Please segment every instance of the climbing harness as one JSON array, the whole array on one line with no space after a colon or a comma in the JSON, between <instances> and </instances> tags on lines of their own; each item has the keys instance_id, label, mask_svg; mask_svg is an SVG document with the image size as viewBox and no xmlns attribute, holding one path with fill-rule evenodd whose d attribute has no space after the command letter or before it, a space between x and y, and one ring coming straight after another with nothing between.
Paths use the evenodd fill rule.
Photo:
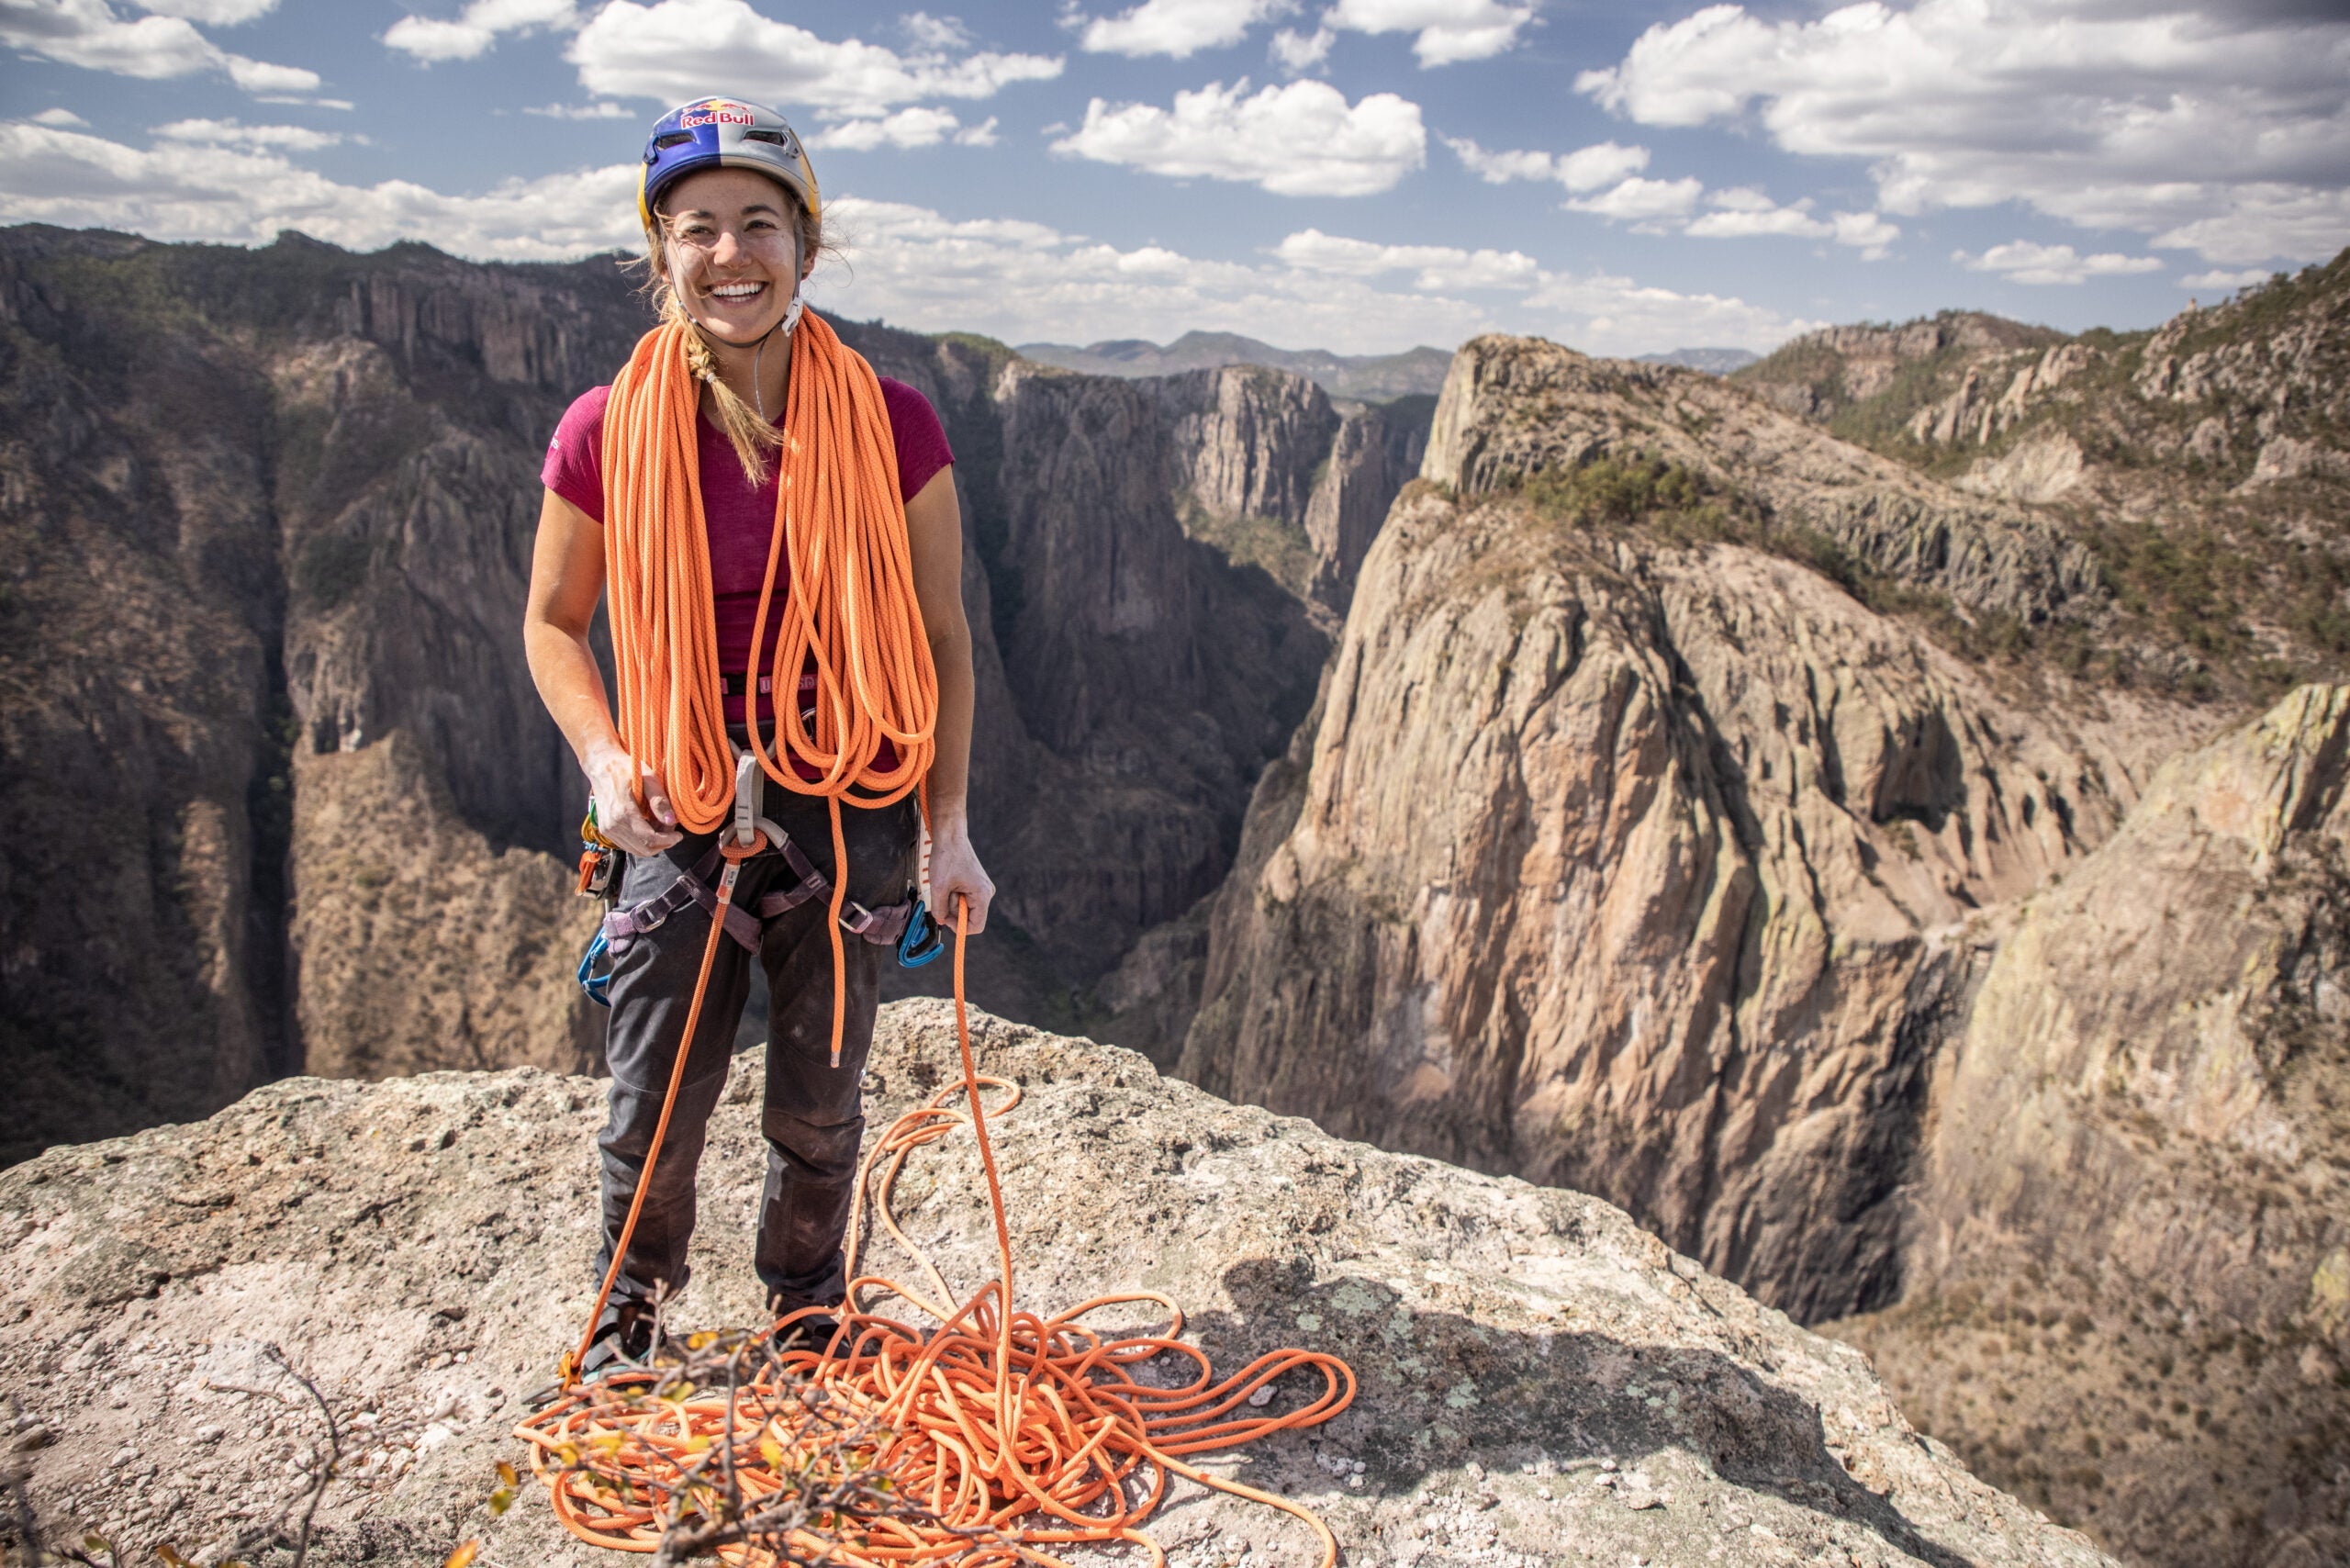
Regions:
<instances>
[{"instance_id":1,"label":"climbing harness","mask_svg":"<svg viewBox=\"0 0 2350 1568\"><path fill-rule=\"evenodd\" d=\"M722 845L714 845L695 865L677 874L661 892L627 908L618 906L616 887L607 901L609 908L580 961L576 977L591 1000L609 1008L612 968L633 944L692 905L713 916L717 907L715 883L723 857ZM757 956L766 924L830 890L831 883L788 833L756 811L759 774L755 760L746 752L738 756L733 843L745 845L755 829L764 846L748 858L779 856L797 880L788 887L764 895L753 905L730 904L723 922L727 935L749 954ZM875 911L848 899L838 919L842 929L873 946L896 947L901 964L915 968L937 957L941 946L918 893L910 890L902 902ZM928 950L908 958L910 944L918 949L917 924L929 934ZM588 875L583 868L581 891L588 891Z\"/></svg>"},{"instance_id":2,"label":"climbing harness","mask_svg":"<svg viewBox=\"0 0 2350 1568\"><path fill-rule=\"evenodd\" d=\"M936 1522L881 1519L863 1538L834 1541L795 1530L787 1540L796 1557L867 1568L951 1561L981 1568L1064 1564L1046 1548L1085 1542L1138 1543L1161 1568L1166 1555L1143 1529L1165 1497L1170 1474L1289 1513L1314 1530L1324 1568L1335 1568L1337 1546L1326 1524L1301 1504L1214 1475L1184 1458L1329 1420L1351 1405L1357 1383L1337 1357L1296 1349L1270 1352L1219 1381L1203 1351L1183 1342L1181 1307L1157 1292L1125 1292L1093 1298L1047 1318L1014 1309L1010 1226L988 1123L1020 1103L1015 1083L977 1072L964 995L968 910L957 904L953 1001L962 1078L899 1118L863 1159L848 1233L848 1294L828 1344L783 1351L780 1366L834 1397L871 1439L848 1462L878 1469ZM752 1505L791 1484L833 1434L810 1435L772 1417L789 1405L769 1372L740 1390L668 1386L641 1370L579 1383L573 1370L586 1341L565 1361L564 1393L517 1428L561 1523L584 1542L623 1551L655 1552L666 1527L654 1500L687 1487L689 1474L725 1473ZM996 1242L997 1276L960 1305L925 1252L906 1237L891 1210L891 1190L912 1154L964 1126L972 1129L986 1182ZM855 1270L867 1190L874 1214L928 1276L929 1293ZM1163 1332L1109 1339L1081 1320L1100 1309L1140 1303L1164 1310L1170 1321ZM1319 1377L1319 1390L1282 1415L1258 1415L1275 1379L1299 1372ZM926 1334L860 1305L860 1296L895 1295L936 1321ZM1190 1364L1195 1375L1172 1388L1136 1380L1132 1369L1160 1356ZM770 1568L780 1560L765 1550L727 1549L729 1559L748 1568ZM773 1334L831 1310L809 1306L782 1316ZM648 1178L666 1125L667 1102L644 1168ZM633 1203L614 1258L623 1257L637 1213ZM737 862L730 858L719 898L730 897ZM722 924L713 921L703 980Z\"/></svg>"},{"instance_id":3,"label":"climbing harness","mask_svg":"<svg viewBox=\"0 0 2350 1568\"><path fill-rule=\"evenodd\" d=\"M828 803L834 851L828 928L834 963L833 1061L837 1067L845 1017L844 924L846 876L842 806L886 807L917 790L934 760L938 683L912 583L912 561L888 414L872 368L814 311L804 311L793 335L777 511L742 691L800 689L800 703L775 703L765 724L755 700L744 702L749 747L767 779ZM681 826L689 834L713 832L727 816L735 759L723 715L728 673L718 670L708 541L702 521L697 450L698 384L688 364L689 324L674 319L646 333L612 385L604 423L605 532L620 736L630 754L660 771ZM780 633L766 663L769 620L786 562Z\"/></svg>"}]
</instances>

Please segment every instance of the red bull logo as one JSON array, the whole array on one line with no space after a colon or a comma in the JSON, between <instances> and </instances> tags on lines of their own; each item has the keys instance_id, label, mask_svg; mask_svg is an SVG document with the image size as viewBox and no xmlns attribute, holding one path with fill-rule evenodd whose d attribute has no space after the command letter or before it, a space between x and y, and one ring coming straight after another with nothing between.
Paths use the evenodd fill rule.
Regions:
<instances>
[{"instance_id":1,"label":"red bull logo","mask_svg":"<svg viewBox=\"0 0 2350 1568\"><path fill-rule=\"evenodd\" d=\"M755 123L755 112L746 106L722 100L711 100L687 111L682 117L680 122L682 128L688 129L715 125L750 126Z\"/></svg>"}]
</instances>

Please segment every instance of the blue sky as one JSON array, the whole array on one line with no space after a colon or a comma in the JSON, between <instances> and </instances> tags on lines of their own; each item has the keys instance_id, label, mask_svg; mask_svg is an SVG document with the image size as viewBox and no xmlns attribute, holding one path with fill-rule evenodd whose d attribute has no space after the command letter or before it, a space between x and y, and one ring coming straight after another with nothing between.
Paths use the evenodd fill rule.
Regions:
<instances>
[{"instance_id":1,"label":"blue sky","mask_svg":"<svg viewBox=\"0 0 2350 1568\"><path fill-rule=\"evenodd\" d=\"M2064 327L2138 326L2350 243L2350 17L2342 0L1877 0L1849 6L1516 0L1104 0L963 6L733 0L0 0L0 219L110 226L154 236L257 243L289 227L362 250L412 237L467 256L547 259L632 243L633 164L646 126L671 101L709 90L773 104L809 138L846 263L827 262L811 290L818 306L931 330L962 327L1020 342L1237 330L1288 346L1377 353L1494 330L1536 333L1601 353L1727 343L1762 350L1810 325L1975 307Z\"/></svg>"}]
</instances>

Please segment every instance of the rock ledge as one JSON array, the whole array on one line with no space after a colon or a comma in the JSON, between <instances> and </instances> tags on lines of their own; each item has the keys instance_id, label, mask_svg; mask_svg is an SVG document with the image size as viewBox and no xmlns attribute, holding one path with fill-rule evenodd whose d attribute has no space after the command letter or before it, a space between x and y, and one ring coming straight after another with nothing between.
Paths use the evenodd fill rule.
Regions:
<instances>
[{"instance_id":1,"label":"rock ledge","mask_svg":"<svg viewBox=\"0 0 2350 1568\"><path fill-rule=\"evenodd\" d=\"M1363 1383L1357 1406L1335 1423L1224 1459L1219 1466L1323 1509L1354 1563L2085 1564L2110 1560L1967 1473L1947 1449L1910 1430L1858 1351L1798 1329L1589 1197L1382 1152L1161 1079L1136 1054L979 1017L974 1033L989 1070L1021 1081L1028 1098L1000 1127L1025 1305L1057 1306L1110 1288L1154 1287L1184 1302L1195 1338L1223 1368L1277 1344L1309 1344L1346 1355ZM105 1529L140 1559L162 1542L208 1562L267 1523L314 1471L319 1420L255 1351L274 1342L329 1394L354 1432L313 1560L429 1563L475 1534L507 1563L589 1562L533 1495L493 1520L484 1505L526 1389L543 1383L586 1303L598 1083L530 1068L365 1083L294 1079L265 1087L207 1121L50 1152L0 1174L0 1210L12 1263L0 1300L0 1379L24 1401L15 1435L41 1517L57 1530ZM746 1262L758 1173L756 1052L739 1059L703 1162L701 1233L678 1317L695 1324L744 1319L757 1296ZM959 1288L979 1282L990 1249L974 1152L954 1141L918 1159L901 1184L901 1217ZM1304 1532L1273 1513L1179 1484L1155 1529L1181 1568L1305 1562ZM867 1113L892 1116L952 1073L952 1030L946 1004L922 1000L884 1011ZM906 1266L884 1241L870 1260L882 1272Z\"/></svg>"}]
</instances>

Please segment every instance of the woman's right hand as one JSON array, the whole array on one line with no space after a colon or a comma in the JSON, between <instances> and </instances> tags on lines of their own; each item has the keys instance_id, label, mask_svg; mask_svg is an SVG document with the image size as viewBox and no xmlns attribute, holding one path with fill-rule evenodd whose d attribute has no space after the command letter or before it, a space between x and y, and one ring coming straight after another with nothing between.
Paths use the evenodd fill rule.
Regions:
<instances>
[{"instance_id":1,"label":"woman's right hand","mask_svg":"<svg viewBox=\"0 0 2350 1568\"><path fill-rule=\"evenodd\" d=\"M639 765L623 748L607 744L597 747L584 765L592 789L598 829L624 853L642 857L655 856L680 841L681 835L660 774L649 765ZM643 805L639 804L636 786L641 782Z\"/></svg>"}]
</instances>

